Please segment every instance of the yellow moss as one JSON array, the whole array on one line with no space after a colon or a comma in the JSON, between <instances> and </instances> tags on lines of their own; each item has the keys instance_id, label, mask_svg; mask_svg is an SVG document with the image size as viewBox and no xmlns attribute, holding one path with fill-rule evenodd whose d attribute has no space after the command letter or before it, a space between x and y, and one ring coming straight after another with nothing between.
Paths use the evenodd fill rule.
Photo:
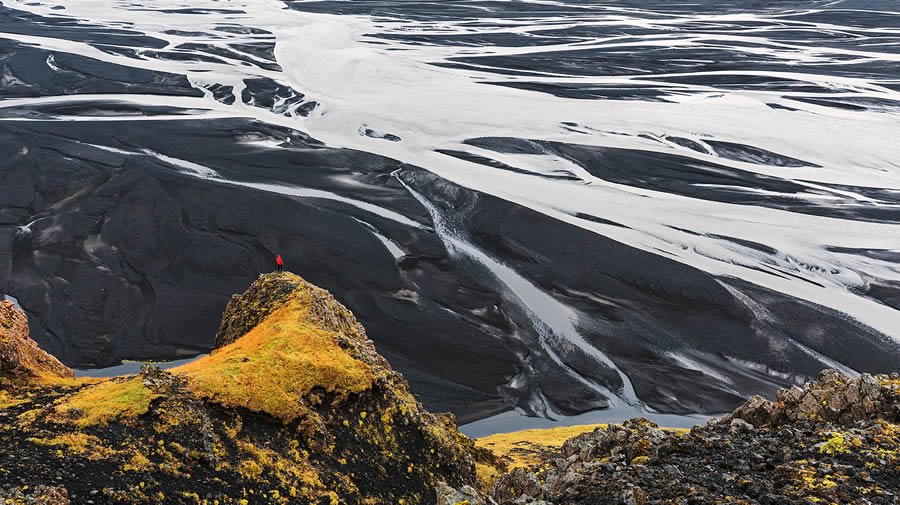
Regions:
<instances>
[{"instance_id":1,"label":"yellow moss","mask_svg":"<svg viewBox=\"0 0 900 505\"><path fill-rule=\"evenodd\" d=\"M254 461L247 460L242 462L239 467L239 471L242 476L246 479L254 479L259 477L262 473L262 468Z\"/></svg>"},{"instance_id":2,"label":"yellow moss","mask_svg":"<svg viewBox=\"0 0 900 505\"><path fill-rule=\"evenodd\" d=\"M541 463L548 456L556 453L567 440L578 435L600 429L607 429L607 424L581 425L543 429L536 429L492 435L475 440L476 446L490 450L508 464L510 470L517 467L528 467ZM667 431L674 432L676 436L682 435L690 430L676 428L661 428ZM638 449L645 450L650 441L638 441Z\"/></svg>"},{"instance_id":3,"label":"yellow moss","mask_svg":"<svg viewBox=\"0 0 900 505\"><path fill-rule=\"evenodd\" d=\"M46 374L30 381L32 384L57 387L64 387L69 388L95 384L108 380L108 378L98 377L81 377L77 378L61 377L51 374Z\"/></svg>"},{"instance_id":4,"label":"yellow moss","mask_svg":"<svg viewBox=\"0 0 900 505\"><path fill-rule=\"evenodd\" d=\"M25 398L17 397L6 391L0 390L0 409L4 409L12 407L26 402L27 400Z\"/></svg>"},{"instance_id":5,"label":"yellow moss","mask_svg":"<svg viewBox=\"0 0 900 505\"><path fill-rule=\"evenodd\" d=\"M123 470L128 471L135 471L142 472L150 470L154 467L148 458L142 454L135 452L129 460L129 463L123 466ZM142 481L142 488L144 483Z\"/></svg>"},{"instance_id":6,"label":"yellow moss","mask_svg":"<svg viewBox=\"0 0 900 505\"><path fill-rule=\"evenodd\" d=\"M478 479L479 489L483 492L488 492L501 473L497 468L491 465L476 462L476 471Z\"/></svg>"},{"instance_id":7,"label":"yellow moss","mask_svg":"<svg viewBox=\"0 0 900 505\"><path fill-rule=\"evenodd\" d=\"M134 418L144 414L148 411L153 395L144 385L140 378L136 377L123 382L114 380L87 387L61 402L56 407L56 411L64 413L73 408L83 409L83 415L73 422L82 427L97 425L105 425L118 418Z\"/></svg>"},{"instance_id":8,"label":"yellow moss","mask_svg":"<svg viewBox=\"0 0 900 505\"><path fill-rule=\"evenodd\" d=\"M645 456L640 456L633 458L633 459L631 463L633 465L641 465L645 464L649 461L649 457Z\"/></svg>"},{"instance_id":9,"label":"yellow moss","mask_svg":"<svg viewBox=\"0 0 900 505\"><path fill-rule=\"evenodd\" d=\"M820 449L820 453L825 453L831 455L840 454L849 452L844 436L840 433L834 432L826 442Z\"/></svg>"},{"instance_id":10,"label":"yellow moss","mask_svg":"<svg viewBox=\"0 0 900 505\"><path fill-rule=\"evenodd\" d=\"M29 438L28 441L40 446L65 446L72 454L83 455L89 459L94 460L110 457L117 452L115 450L104 447L101 442L97 437L81 433L63 433L51 439Z\"/></svg>"},{"instance_id":11,"label":"yellow moss","mask_svg":"<svg viewBox=\"0 0 900 505\"><path fill-rule=\"evenodd\" d=\"M510 469L518 467L527 467L538 463L544 459L543 455L555 452L570 438L598 429L607 429L607 424L599 424L595 425L582 425L543 429L536 429L492 435L474 440L478 447L489 449L508 463ZM674 432L675 436L682 436L690 430L676 428L661 428L667 431ZM642 441L638 441L639 448L643 450ZM649 440L644 443L649 444Z\"/></svg>"},{"instance_id":12,"label":"yellow moss","mask_svg":"<svg viewBox=\"0 0 900 505\"><path fill-rule=\"evenodd\" d=\"M880 385L890 387L895 389L900 388L900 380L891 379L887 376L879 376L879 381Z\"/></svg>"},{"instance_id":13,"label":"yellow moss","mask_svg":"<svg viewBox=\"0 0 900 505\"><path fill-rule=\"evenodd\" d=\"M602 424L598 425L583 425L545 429L536 429L488 436L475 440L476 446L490 450L507 462L510 469L518 467L526 467L540 463L544 455L558 451L565 441L572 437L598 429L606 429L607 425Z\"/></svg>"},{"instance_id":14,"label":"yellow moss","mask_svg":"<svg viewBox=\"0 0 900 505\"><path fill-rule=\"evenodd\" d=\"M818 478L815 468L809 467L804 467L799 470L798 479L802 489L814 490L823 489L829 489L837 486L837 483L828 475Z\"/></svg>"},{"instance_id":15,"label":"yellow moss","mask_svg":"<svg viewBox=\"0 0 900 505\"><path fill-rule=\"evenodd\" d=\"M364 363L352 357L339 346L333 334L316 327L309 320L308 308L295 296L243 337L203 358L173 370L187 375L193 389L200 395L229 407L239 406L266 413L289 423L305 412L302 396L317 387L342 393L358 393L371 387L373 378L370 368Z\"/></svg>"},{"instance_id":16,"label":"yellow moss","mask_svg":"<svg viewBox=\"0 0 900 505\"><path fill-rule=\"evenodd\" d=\"M201 503L200 497L197 493L193 493L185 491L183 491L182 494L185 498L191 499L195 501L197 503Z\"/></svg>"},{"instance_id":17,"label":"yellow moss","mask_svg":"<svg viewBox=\"0 0 900 505\"><path fill-rule=\"evenodd\" d=\"M32 409L22 413L17 417L17 421L22 424L29 424L35 421L37 417L40 412L40 409Z\"/></svg>"}]
</instances>

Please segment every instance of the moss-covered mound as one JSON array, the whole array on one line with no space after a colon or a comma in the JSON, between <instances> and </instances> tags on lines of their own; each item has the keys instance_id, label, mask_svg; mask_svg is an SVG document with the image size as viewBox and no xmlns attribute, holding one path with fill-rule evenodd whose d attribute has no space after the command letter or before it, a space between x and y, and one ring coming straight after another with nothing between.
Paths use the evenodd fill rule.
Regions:
<instances>
[{"instance_id":1,"label":"moss-covered mound","mask_svg":"<svg viewBox=\"0 0 900 505\"><path fill-rule=\"evenodd\" d=\"M63 378L70 378L74 376L72 371L61 363L55 358L39 348L36 342L29 338L28 323L27 318L23 312L15 308L12 302L5 300L0 300L0 384L31 383L38 381L51 381Z\"/></svg>"},{"instance_id":2,"label":"moss-covered mound","mask_svg":"<svg viewBox=\"0 0 900 505\"><path fill-rule=\"evenodd\" d=\"M291 299L244 336L207 356L174 371L188 375L193 389L198 395L228 407L243 407L268 414L287 423L311 413L306 399L311 391L318 389L330 394L343 395L358 394L371 388L375 379L370 366L349 354L339 346L336 336L308 322L308 309L298 299Z\"/></svg>"},{"instance_id":3,"label":"moss-covered mound","mask_svg":"<svg viewBox=\"0 0 900 505\"><path fill-rule=\"evenodd\" d=\"M231 300L223 320L221 346L204 358L167 373L149 365L136 376L84 381L75 380L11 388L0 395L0 501L23 502L49 491L75 503L289 504L426 504L436 502L435 488L443 481L454 487L478 486L475 457L487 455L457 431L453 416L428 414L409 391L406 383L377 352L352 314L327 293L295 275L286 273L263 275L246 293Z\"/></svg>"}]
</instances>

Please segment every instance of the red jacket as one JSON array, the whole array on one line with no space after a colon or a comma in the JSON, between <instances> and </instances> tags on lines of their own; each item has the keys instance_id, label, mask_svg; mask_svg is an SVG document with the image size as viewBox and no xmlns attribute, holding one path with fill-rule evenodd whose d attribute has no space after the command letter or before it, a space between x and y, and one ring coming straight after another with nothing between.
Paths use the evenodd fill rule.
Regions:
<instances>
[{"instance_id":1,"label":"red jacket","mask_svg":"<svg viewBox=\"0 0 900 505\"><path fill-rule=\"evenodd\" d=\"M276 260L276 264L279 266L283 266L284 264L284 263L280 255L281 254L278 254Z\"/></svg>"}]
</instances>

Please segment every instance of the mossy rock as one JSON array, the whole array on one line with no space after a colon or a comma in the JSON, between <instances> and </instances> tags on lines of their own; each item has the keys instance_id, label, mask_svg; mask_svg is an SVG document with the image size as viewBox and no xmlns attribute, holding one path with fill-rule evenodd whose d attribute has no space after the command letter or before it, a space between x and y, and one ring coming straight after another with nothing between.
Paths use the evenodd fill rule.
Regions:
<instances>
[{"instance_id":1,"label":"mossy rock","mask_svg":"<svg viewBox=\"0 0 900 505\"><path fill-rule=\"evenodd\" d=\"M284 304L300 284L304 282L299 276L288 272L263 274L242 295L235 294L228 303L215 339L215 348L218 349L235 341L247 333L262 322L265 318Z\"/></svg>"},{"instance_id":2,"label":"mossy rock","mask_svg":"<svg viewBox=\"0 0 900 505\"><path fill-rule=\"evenodd\" d=\"M483 473L497 475L502 468L491 455L458 431L453 415L428 413L410 392L406 381L381 357L352 313L327 292L290 273L264 274L244 294L234 297L226 309L217 349L190 364L164 371L148 365L137 376L58 382L0 396L0 407L7 424L0 423L0 448L16 456L0 467L0 496L11 485L31 488L62 473L72 503L93 503L263 504L434 505L437 486L443 482L458 488L477 487L476 461Z\"/></svg>"}]
</instances>

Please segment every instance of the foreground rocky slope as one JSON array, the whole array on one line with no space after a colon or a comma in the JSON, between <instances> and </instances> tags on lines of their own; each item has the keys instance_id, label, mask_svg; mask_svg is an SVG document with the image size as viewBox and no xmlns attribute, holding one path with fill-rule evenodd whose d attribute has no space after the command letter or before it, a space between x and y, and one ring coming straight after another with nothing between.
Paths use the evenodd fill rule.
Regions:
<instances>
[{"instance_id":1,"label":"foreground rocky slope","mask_svg":"<svg viewBox=\"0 0 900 505\"><path fill-rule=\"evenodd\" d=\"M827 369L816 382L779 392L775 402L755 397L730 415L693 428L690 432L664 431L651 422L640 418L575 436L564 443L558 456L527 468L516 468L495 480L489 495L499 504L545 503L560 504L706 504L729 503L770 505L855 504L900 504L900 420L900 377L896 374L851 378Z\"/></svg>"},{"instance_id":2,"label":"foreground rocky slope","mask_svg":"<svg viewBox=\"0 0 900 505\"><path fill-rule=\"evenodd\" d=\"M228 305L215 352L171 373L147 365L139 375L101 380L65 379L71 372L25 386L6 382L0 401L0 503L122 503L251 504L256 503L377 504L433 504L438 483L459 487L477 484L475 454L485 454L457 430L453 416L428 414L410 393L404 380L379 356L352 314L325 292L291 273L263 275L248 291Z\"/></svg>"},{"instance_id":3,"label":"foreground rocky slope","mask_svg":"<svg viewBox=\"0 0 900 505\"><path fill-rule=\"evenodd\" d=\"M28 338L26 317L8 303L0 303L0 504L102 504L106 503L259 504L467 505L556 504L586 505L705 504L783 505L900 504L900 374L851 378L827 369L816 382L778 392L774 402L756 396L729 415L689 430L665 430L640 417L618 425L539 430L494 436L475 443L458 432L453 416L429 414L410 393L404 379L379 355L352 314L325 291L290 273L262 275L244 294L234 296L225 311L212 354L168 372L146 365L137 376L80 380Z\"/></svg>"}]
</instances>

